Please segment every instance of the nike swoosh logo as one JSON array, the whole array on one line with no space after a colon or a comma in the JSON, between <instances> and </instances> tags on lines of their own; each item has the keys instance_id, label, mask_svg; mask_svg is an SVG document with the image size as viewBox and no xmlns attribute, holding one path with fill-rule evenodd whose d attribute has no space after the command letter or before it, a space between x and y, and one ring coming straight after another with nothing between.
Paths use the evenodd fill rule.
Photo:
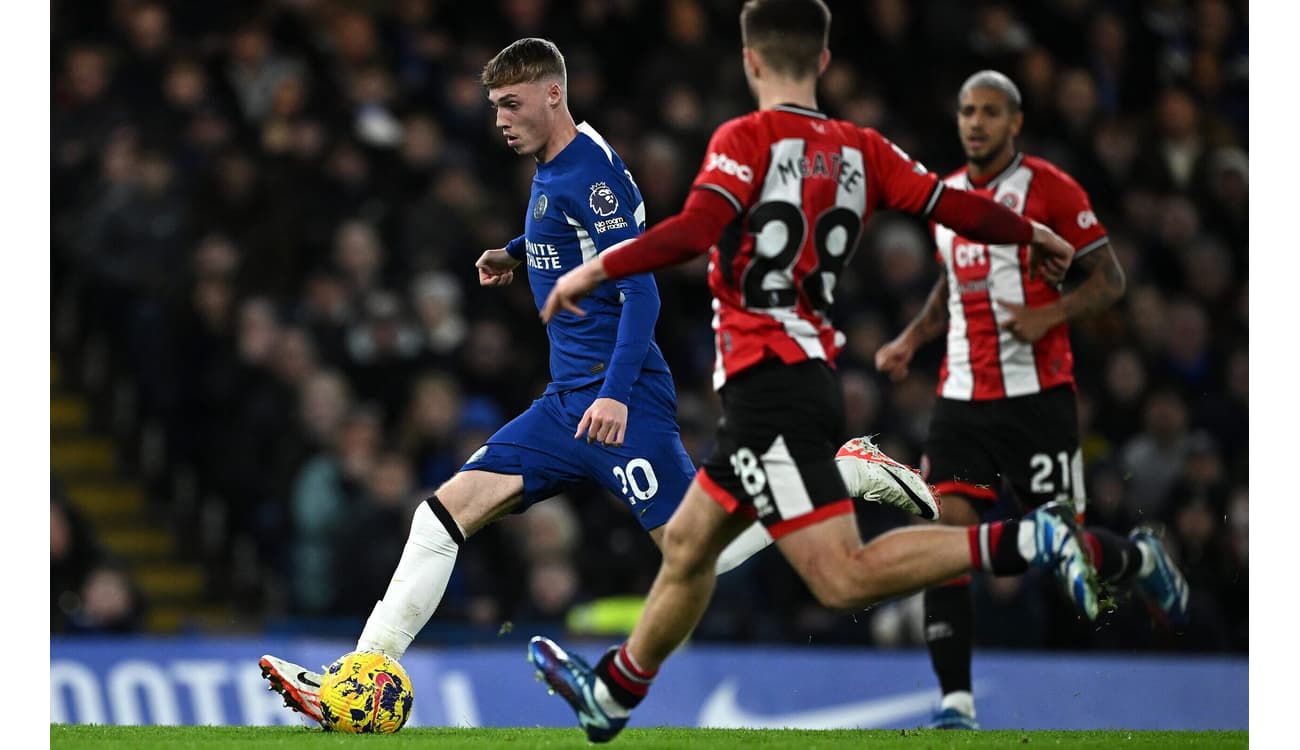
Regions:
<instances>
[{"instance_id":1,"label":"nike swoosh logo","mask_svg":"<svg viewBox=\"0 0 1300 750\"><path fill-rule=\"evenodd\" d=\"M764 714L752 713L742 708L737 701L738 681L730 678L721 683L706 699L696 724L701 727L736 728L842 729L847 728L879 728L915 717L927 718L936 707L938 692L935 688L891 695L828 707L781 714ZM985 685L982 681L974 687L978 694Z\"/></svg>"},{"instance_id":2,"label":"nike swoosh logo","mask_svg":"<svg viewBox=\"0 0 1300 750\"><path fill-rule=\"evenodd\" d=\"M887 467L882 464L881 467L890 478L899 486L918 509L920 511L919 515L927 520L932 520L936 517L929 505L925 503L900 479Z\"/></svg>"},{"instance_id":3,"label":"nike swoosh logo","mask_svg":"<svg viewBox=\"0 0 1300 750\"><path fill-rule=\"evenodd\" d=\"M320 684L312 679L309 673L304 670L299 672L297 676L298 681L313 687L319 688Z\"/></svg>"},{"instance_id":4,"label":"nike swoosh logo","mask_svg":"<svg viewBox=\"0 0 1300 750\"><path fill-rule=\"evenodd\" d=\"M373 727L377 722L385 686L392 682L392 677L386 672L380 672L375 676L374 685L373 706L371 723Z\"/></svg>"}]
</instances>

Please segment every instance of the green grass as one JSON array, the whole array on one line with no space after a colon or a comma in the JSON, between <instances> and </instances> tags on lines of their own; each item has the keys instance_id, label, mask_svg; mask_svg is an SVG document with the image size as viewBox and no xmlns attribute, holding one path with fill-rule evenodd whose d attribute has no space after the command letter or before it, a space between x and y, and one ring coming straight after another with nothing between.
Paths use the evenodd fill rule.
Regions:
<instances>
[{"instance_id":1,"label":"green grass","mask_svg":"<svg viewBox=\"0 0 1300 750\"><path fill-rule=\"evenodd\" d=\"M1140 750L1167 748L1204 748L1217 750L1248 747L1248 732L1102 731L1006 731L950 732L931 730L729 730L664 728L625 730L611 746L621 748L740 748L796 748L811 750L846 748L876 750L950 748L1082 748ZM486 729L412 728L390 736L362 736L333 734L293 727L140 727L51 725L50 748L157 750L294 748L304 750L316 748L432 748L451 750L467 748L592 748L578 729Z\"/></svg>"}]
</instances>

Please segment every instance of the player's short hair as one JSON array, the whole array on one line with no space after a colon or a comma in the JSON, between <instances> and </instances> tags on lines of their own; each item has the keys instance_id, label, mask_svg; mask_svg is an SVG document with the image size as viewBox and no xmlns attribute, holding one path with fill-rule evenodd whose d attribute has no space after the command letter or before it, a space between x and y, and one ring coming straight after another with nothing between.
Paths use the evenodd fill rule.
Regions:
<instances>
[{"instance_id":1,"label":"player's short hair","mask_svg":"<svg viewBox=\"0 0 1300 750\"><path fill-rule=\"evenodd\" d=\"M823 0L747 0L740 13L742 44L755 52L778 74L799 78L815 75L822 51L827 48L831 18L831 12Z\"/></svg>"},{"instance_id":2,"label":"player's short hair","mask_svg":"<svg viewBox=\"0 0 1300 750\"><path fill-rule=\"evenodd\" d=\"M1020 93L1014 82L1003 73L987 68L972 75L963 84L958 93L958 100L973 88L987 88L1001 91L1005 95L1010 113L1020 112L1022 102Z\"/></svg>"},{"instance_id":3,"label":"player's short hair","mask_svg":"<svg viewBox=\"0 0 1300 750\"><path fill-rule=\"evenodd\" d=\"M568 80L564 57L553 42L539 38L523 38L514 42L497 53L484 67L481 74L481 83L487 90L522 83L526 83L557 77L563 85Z\"/></svg>"}]
</instances>

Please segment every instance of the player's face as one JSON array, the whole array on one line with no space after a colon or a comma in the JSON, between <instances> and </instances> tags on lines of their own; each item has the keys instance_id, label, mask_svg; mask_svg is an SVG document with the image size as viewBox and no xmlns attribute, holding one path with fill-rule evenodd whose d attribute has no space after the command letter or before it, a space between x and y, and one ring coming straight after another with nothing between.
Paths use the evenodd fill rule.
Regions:
<instances>
[{"instance_id":1,"label":"player's face","mask_svg":"<svg viewBox=\"0 0 1300 750\"><path fill-rule=\"evenodd\" d=\"M495 125L502 133L508 146L518 154L536 156L543 151L550 137L553 118L551 108L548 104L548 84L538 81L511 85L488 90L488 98L496 112Z\"/></svg>"},{"instance_id":2,"label":"player's face","mask_svg":"<svg viewBox=\"0 0 1300 750\"><path fill-rule=\"evenodd\" d=\"M975 87L963 94L959 103L958 116L959 135L968 161L975 164L986 165L995 161L1013 148L1012 140L1019 132L1024 117L1020 111L1013 112L1008 102L1006 94L996 89Z\"/></svg>"}]
</instances>

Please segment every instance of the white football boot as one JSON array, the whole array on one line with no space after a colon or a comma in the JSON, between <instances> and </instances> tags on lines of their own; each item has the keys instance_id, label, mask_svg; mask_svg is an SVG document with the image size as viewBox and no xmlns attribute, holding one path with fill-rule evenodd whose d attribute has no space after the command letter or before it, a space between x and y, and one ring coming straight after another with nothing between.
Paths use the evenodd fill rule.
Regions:
<instances>
[{"instance_id":1,"label":"white football boot","mask_svg":"<svg viewBox=\"0 0 1300 750\"><path fill-rule=\"evenodd\" d=\"M940 508L936 494L916 470L896 461L883 452L868 436L850 439L837 452L835 460L851 497L890 505L927 520L938 519Z\"/></svg>"},{"instance_id":2,"label":"white football boot","mask_svg":"<svg viewBox=\"0 0 1300 750\"><path fill-rule=\"evenodd\" d=\"M269 689L279 693L283 697L285 706L301 713L320 724L322 728L327 728L323 721L319 696L323 675L309 670L301 666L267 654L258 659L262 675L270 684Z\"/></svg>"}]
</instances>

